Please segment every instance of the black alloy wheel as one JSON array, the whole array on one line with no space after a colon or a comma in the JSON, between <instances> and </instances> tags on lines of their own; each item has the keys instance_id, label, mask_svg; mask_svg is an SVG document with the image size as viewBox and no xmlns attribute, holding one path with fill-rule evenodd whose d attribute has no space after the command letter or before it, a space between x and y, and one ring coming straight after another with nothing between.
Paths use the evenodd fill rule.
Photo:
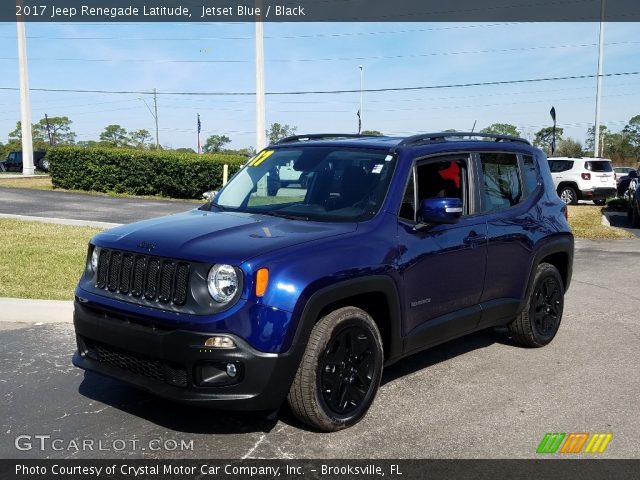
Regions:
<instances>
[{"instance_id":1,"label":"black alloy wheel","mask_svg":"<svg viewBox=\"0 0 640 480\"><path fill-rule=\"evenodd\" d=\"M544 338L548 338L554 334L557 329L558 324L562 314L562 287L554 277L548 277L543 280L534 293L534 320L533 324L538 334Z\"/></svg>"},{"instance_id":2,"label":"black alloy wheel","mask_svg":"<svg viewBox=\"0 0 640 480\"><path fill-rule=\"evenodd\" d=\"M339 416L346 416L350 414L362 405L371 389L375 368L373 356L374 341L369 332L359 326L349 326L333 336L325 351L319 366L318 378L321 397L330 411Z\"/></svg>"},{"instance_id":3,"label":"black alloy wheel","mask_svg":"<svg viewBox=\"0 0 640 480\"><path fill-rule=\"evenodd\" d=\"M546 263L542 263L537 266L526 304L522 311L508 326L512 339L519 344L530 347L541 347L550 343L557 333L561 322L564 304L564 283L558 269L553 265Z\"/></svg>"}]
</instances>

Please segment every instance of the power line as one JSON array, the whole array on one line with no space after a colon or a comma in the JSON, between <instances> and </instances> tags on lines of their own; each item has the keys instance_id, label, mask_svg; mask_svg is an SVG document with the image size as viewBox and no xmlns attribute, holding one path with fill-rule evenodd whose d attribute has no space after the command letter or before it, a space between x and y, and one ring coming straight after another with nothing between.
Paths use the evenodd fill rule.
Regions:
<instances>
[{"instance_id":1,"label":"power line","mask_svg":"<svg viewBox=\"0 0 640 480\"><path fill-rule=\"evenodd\" d=\"M299 62L306 63L340 61L392 60L411 58L422 58L446 56L473 55L500 53L514 53L528 51L565 49L576 48L588 48L597 46L597 42L580 44L552 45L497 49L444 52L431 52L408 54L347 57L303 58L293 59L266 59L270 63L294 63ZM135 63L168 64L172 63L181 64L243 64L252 63L252 60L221 59L213 60L200 59L184 60L145 59L81 58L47 58L32 58L31 61L80 62L115 63ZM629 45L640 44L640 41L628 41L624 42L610 42L607 46ZM0 60L9 61L15 61L16 57L0 57Z\"/></svg>"},{"instance_id":2,"label":"power line","mask_svg":"<svg viewBox=\"0 0 640 480\"><path fill-rule=\"evenodd\" d=\"M271 39L273 40L282 39L323 38L361 36L392 35L396 34L419 33L434 31L441 31L480 28L491 28L499 26L509 26L525 24L530 22L499 22L490 24L468 25L426 28L418 29L390 30L367 32L343 32L327 33L284 35L265 35L265 39ZM254 40L254 36L220 36L186 37L133 37L99 36L28 36L27 39L66 40L111 40L134 41L195 41L224 40ZM15 36L1 36L0 38L13 39ZM90 25L85 23L80 25Z\"/></svg>"},{"instance_id":3,"label":"power line","mask_svg":"<svg viewBox=\"0 0 640 480\"><path fill-rule=\"evenodd\" d=\"M590 79L595 78L595 74L556 77L536 78L513 80L434 85L403 87L371 88L362 90L367 93L375 93L405 91L430 90L441 89L471 87L494 86L514 84L537 83L555 81ZM66 93L122 94L151 95L153 91L107 90L31 88L31 91ZM254 96L255 92L204 92L158 91L157 95L196 96ZM282 92L284 91L266 92L266 95L275 96L321 94L335 94L358 93L361 89L344 89L342 90L319 90ZM633 72L623 72L603 74L604 77L619 77L640 75L640 71ZM18 87L0 87L0 90L17 91Z\"/></svg>"},{"instance_id":4,"label":"power line","mask_svg":"<svg viewBox=\"0 0 640 480\"><path fill-rule=\"evenodd\" d=\"M385 131L385 135L392 136L403 136L424 133L424 130L404 130L402 131ZM563 123L561 126L564 128L574 128L593 127L593 123ZM542 124L538 125L516 125L518 129L522 130L537 129L544 128L550 126L547 124ZM603 122L602 125L614 126L625 125L628 123L628 120L613 120L611 121Z\"/></svg>"},{"instance_id":5,"label":"power line","mask_svg":"<svg viewBox=\"0 0 640 480\"><path fill-rule=\"evenodd\" d=\"M467 94L462 95L449 96L400 98L372 99L367 102L371 104L431 102L435 101L493 97L499 96L502 97L506 94L502 93L487 93L471 95ZM197 105L204 105L209 106L223 104L231 104L236 105L241 104L252 105L255 103L251 100L227 100L213 99L187 98L180 99L180 104L163 102L163 107L182 108L194 108L190 106L185 106L186 101L197 102ZM593 86L584 86L549 90L509 91L508 96L523 95L554 94L564 92L574 92L577 90L592 90ZM321 105L334 104L345 105L345 100L270 100L277 105ZM628 86L637 86L637 83L622 83L611 87L618 88ZM232 109L224 109L224 111L237 111L237 107ZM77 106L86 106L86 104L74 104ZM357 105L357 100L353 100L353 105ZM635 91L629 95L636 94Z\"/></svg>"},{"instance_id":6,"label":"power line","mask_svg":"<svg viewBox=\"0 0 640 480\"><path fill-rule=\"evenodd\" d=\"M443 106L429 105L429 110L479 109L503 106L520 105L527 105L543 103L546 100L539 99L534 100L511 102L502 102L486 104L450 104ZM349 109L333 110L326 109L322 110L316 110L306 109L302 110L274 108L270 110L275 113L315 113L319 114L336 113L349 113L353 111ZM127 111L138 110L138 107L124 107L122 108L99 110L93 109L84 111L66 112L75 118L79 116L91 114L91 115L121 111ZM375 108L371 111L378 113L392 113L403 112L424 111L424 106L418 106L414 108ZM232 108L226 108L212 107L215 112L225 112L226 119L230 117L230 112L235 117L241 117L253 113L249 110L240 110ZM163 103L163 107L165 111L183 110L193 111L196 107L192 106L179 105ZM561 98L554 98L554 102L573 102L590 99L592 97L565 97ZM606 98L610 98L630 96L637 96L636 92L627 93L611 94L605 95ZM10 120L13 118L7 117L0 120ZM36 108L44 108L37 104ZM111 102L104 102L100 104L113 103ZM417 99L412 103L417 103Z\"/></svg>"}]
</instances>

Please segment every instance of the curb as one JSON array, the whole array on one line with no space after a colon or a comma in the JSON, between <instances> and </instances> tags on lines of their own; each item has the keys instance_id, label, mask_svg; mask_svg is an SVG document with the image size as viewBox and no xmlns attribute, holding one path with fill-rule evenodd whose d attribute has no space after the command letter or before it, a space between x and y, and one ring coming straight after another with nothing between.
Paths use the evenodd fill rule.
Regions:
<instances>
[{"instance_id":1,"label":"curb","mask_svg":"<svg viewBox=\"0 0 640 480\"><path fill-rule=\"evenodd\" d=\"M611 226L609 217L607 212L603 212L602 219L601 221L602 225L609 227Z\"/></svg>"},{"instance_id":2,"label":"curb","mask_svg":"<svg viewBox=\"0 0 640 480\"><path fill-rule=\"evenodd\" d=\"M0 298L0 323L18 323L39 324L72 323L73 319L73 301L40 300L9 298Z\"/></svg>"},{"instance_id":3,"label":"curb","mask_svg":"<svg viewBox=\"0 0 640 480\"><path fill-rule=\"evenodd\" d=\"M107 229L121 226L121 224L86 220L65 219L59 218L41 217L24 215L0 213L0 218L7 218L25 221L29 221L72 226L78 226L95 227Z\"/></svg>"}]
</instances>

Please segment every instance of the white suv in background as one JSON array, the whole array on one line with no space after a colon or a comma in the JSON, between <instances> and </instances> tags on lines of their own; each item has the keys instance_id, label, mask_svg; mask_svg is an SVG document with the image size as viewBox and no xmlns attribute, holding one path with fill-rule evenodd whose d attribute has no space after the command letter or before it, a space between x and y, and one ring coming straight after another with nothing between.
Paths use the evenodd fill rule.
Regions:
<instances>
[{"instance_id":1,"label":"white suv in background","mask_svg":"<svg viewBox=\"0 0 640 480\"><path fill-rule=\"evenodd\" d=\"M584 157L580 158L562 157L550 157L548 160L556 191L565 204L574 204L581 200L591 200L597 205L604 205L607 198L616 196L616 182L612 162L608 159Z\"/></svg>"}]
</instances>

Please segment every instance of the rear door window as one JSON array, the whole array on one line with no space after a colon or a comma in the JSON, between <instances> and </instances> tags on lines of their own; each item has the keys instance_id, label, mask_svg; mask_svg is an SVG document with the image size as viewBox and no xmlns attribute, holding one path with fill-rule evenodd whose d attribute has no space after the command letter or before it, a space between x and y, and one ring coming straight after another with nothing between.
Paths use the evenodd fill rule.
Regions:
<instances>
[{"instance_id":1,"label":"rear door window","mask_svg":"<svg viewBox=\"0 0 640 480\"><path fill-rule=\"evenodd\" d=\"M518 204L523 199L523 195L518 165L517 156L514 154L500 153L480 153L480 160L482 168L483 180L483 210L487 212L509 208Z\"/></svg>"}]
</instances>

